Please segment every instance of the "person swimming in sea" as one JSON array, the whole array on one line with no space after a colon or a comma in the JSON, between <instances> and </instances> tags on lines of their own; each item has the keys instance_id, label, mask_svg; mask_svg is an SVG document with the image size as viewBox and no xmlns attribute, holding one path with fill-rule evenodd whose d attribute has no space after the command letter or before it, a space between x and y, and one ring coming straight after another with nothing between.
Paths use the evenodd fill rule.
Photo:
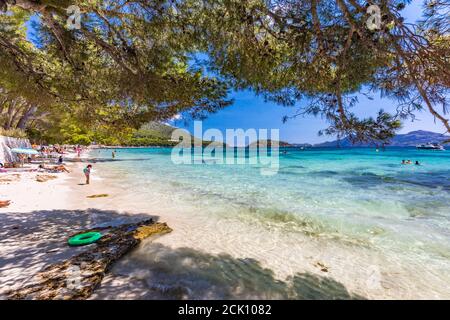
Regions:
<instances>
[{"instance_id":1,"label":"person swimming in sea","mask_svg":"<svg viewBox=\"0 0 450 320\"><path fill-rule=\"evenodd\" d=\"M419 161L415 161L415 165L421 166L419 165L421 165Z\"/></svg>"}]
</instances>

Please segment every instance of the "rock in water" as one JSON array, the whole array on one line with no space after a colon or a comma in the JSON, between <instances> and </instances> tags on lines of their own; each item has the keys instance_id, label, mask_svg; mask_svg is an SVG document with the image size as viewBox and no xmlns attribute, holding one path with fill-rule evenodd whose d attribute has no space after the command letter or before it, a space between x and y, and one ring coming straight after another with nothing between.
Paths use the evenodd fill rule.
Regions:
<instances>
[{"instance_id":1,"label":"rock in water","mask_svg":"<svg viewBox=\"0 0 450 320\"><path fill-rule=\"evenodd\" d=\"M164 223L157 223L151 219L135 224L127 224L116 227L99 228L83 231L83 232L95 231L100 232L104 235L99 241L92 245L90 249L63 262L49 266L36 275L32 283L20 289L8 293L9 299L26 299L55 300L62 299L66 300L73 299L85 299L89 297L102 280L112 264L139 244L144 239L152 235L169 233L173 230Z\"/></svg>"}]
</instances>

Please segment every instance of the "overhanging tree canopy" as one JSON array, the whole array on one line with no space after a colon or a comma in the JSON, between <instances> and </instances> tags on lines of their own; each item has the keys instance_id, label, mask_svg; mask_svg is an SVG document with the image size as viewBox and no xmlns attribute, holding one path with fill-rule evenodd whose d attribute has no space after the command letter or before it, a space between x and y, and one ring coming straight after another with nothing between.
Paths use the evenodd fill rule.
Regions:
<instances>
[{"instance_id":1,"label":"overhanging tree canopy","mask_svg":"<svg viewBox=\"0 0 450 320\"><path fill-rule=\"evenodd\" d=\"M356 140L373 140L389 138L399 126L399 119L414 116L414 112L424 107L450 131L450 124L447 116L450 79L450 47L449 43L450 7L448 2L436 0L425 2L422 21L416 24L405 23L401 12L410 1L398 0L365 1L359 0L225 0L221 1L205 0L198 11L192 12L185 8L187 19L180 23L187 23L191 20L202 21L196 32L198 41L203 41L204 50L209 52L212 66L238 87L250 87L283 104L294 105L300 98L308 98L309 104L299 110L298 114L312 114L324 116L332 124L326 132L352 136ZM397 100L399 113L391 116L381 111L376 119L359 119L350 111L357 103L356 94L361 93L365 88ZM367 9L375 3L381 11L380 29L372 30L366 26L371 16Z\"/></svg>"},{"instance_id":2,"label":"overhanging tree canopy","mask_svg":"<svg viewBox=\"0 0 450 320\"><path fill-rule=\"evenodd\" d=\"M186 109L200 117L226 106L227 83L235 88L250 88L282 104L293 105L301 98L307 98L308 105L298 110L298 115L307 113L324 116L331 126L323 132L349 136L356 140L387 140L400 125L399 119L414 116L414 112L424 107L450 131L450 124L447 118L448 92L450 81L449 4L441 0L428 1L423 10L423 21L418 24L405 24L401 13L410 0L383 0L366 2L362 0L163 0L104 0L0 0L0 9L7 4L12 17L22 22L34 15L39 38L37 47L30 46L22 33L12 33L0 28L0 58L11 67L4 72L14 79L26 78L46 96L59 99L70 107L76 105L86 119L98 118L116 125L122 122L137 124L149 119L163 119ZM358 104L355 95L365 89L377 91L398 101L398 115L389 115L381 110L376 118L358 119L350 109ZM211 68L217 71L223 81L207 76L189 63L189 58L197 52L208 52ZM68 30L66 8L76 4L83 14L80 29ZM375 3L381 11L380 29L367 29L367 7Z\"/></svg>"},{"instance_id":3,"label":"overhanging tree canopy","mask_svg":"<svg viewBox=\"0 0 450 320\"><path fill-rule=\"evenodd\" d=\"M204 75L201 70L189 65L190 55L195 51L195 45L188 42L182 33L175 32L171 26L170 8L164 6L164 1L101 1L1 0L8 5L9 11L1 16L0 41L0 59L5 68L1 72L7 76L0 83L0 87L12 87L23 96L35 96L36 92L70 108L76 107L79 114L87 120L96 120L117 125L123 123L137 127L144 121L169 118L180 112L189 112L196 117L201 117L210 112L214 112L230 104L226 98L228 87L216 78ZM83 15L80 29L70 30L66 24L68 16L65 10L71 5L78 5ZM37 38L33 46L27 39L24 26L31 16Z\"/></svg>"}]
</instances>

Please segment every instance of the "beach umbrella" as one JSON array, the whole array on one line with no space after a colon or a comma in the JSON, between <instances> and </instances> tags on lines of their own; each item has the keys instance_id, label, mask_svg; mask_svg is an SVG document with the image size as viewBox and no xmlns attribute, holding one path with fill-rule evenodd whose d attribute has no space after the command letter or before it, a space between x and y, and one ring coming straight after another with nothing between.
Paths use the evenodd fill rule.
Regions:
<instances>
[{"instance_id":1,"label":"beach umbrella","mask_svg":"<svg viewBox=\"0 0 450 320\"><path fill-rule=\"evenodd\" d=\"M11 149L11 152L21 154L34 155L38 155L39 153L39 152L33 149L29 148L15 148Z\"/></svg>"}]
</instances>

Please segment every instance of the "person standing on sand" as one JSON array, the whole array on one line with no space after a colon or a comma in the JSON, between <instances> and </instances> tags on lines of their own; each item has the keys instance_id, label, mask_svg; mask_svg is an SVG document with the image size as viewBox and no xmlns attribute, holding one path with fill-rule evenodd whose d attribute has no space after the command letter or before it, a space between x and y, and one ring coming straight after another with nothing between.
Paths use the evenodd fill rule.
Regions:
<instances>
[{"instance_id":1,"label":"person standing on sand","mask_svg":"<svg viewBox=\"0 0 450 320\"><path fill-rule=\"evenodd\" d=\"M93 166L89 164L89 165L86 166L83 171L85 175L86 179L86 185L89 185L90 181L90 175L92 167Z\"/></svg>"}]
</instances>

